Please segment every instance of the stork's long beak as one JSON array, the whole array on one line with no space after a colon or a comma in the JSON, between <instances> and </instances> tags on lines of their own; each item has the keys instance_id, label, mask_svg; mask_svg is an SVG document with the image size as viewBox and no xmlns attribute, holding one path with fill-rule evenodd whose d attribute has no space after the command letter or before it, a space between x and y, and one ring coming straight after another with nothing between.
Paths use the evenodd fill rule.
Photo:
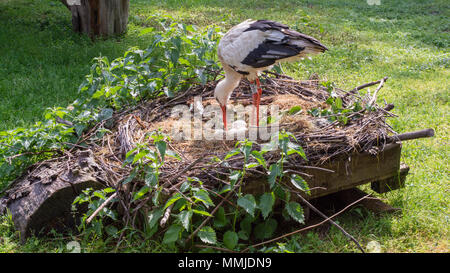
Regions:
<instances>
[{"instance_id":1,"label":"stork's long beak","mask_svg":"<svg viewBox=\"0 0 450 273\"><path fill-rule=\"evenodd\" d=\"M227 124L226 113L227 115L226 110L226 105L222 106L221 104L220 106L222 110L223 118L224 129L227 130Z\"/></svg>"}]
</instances>

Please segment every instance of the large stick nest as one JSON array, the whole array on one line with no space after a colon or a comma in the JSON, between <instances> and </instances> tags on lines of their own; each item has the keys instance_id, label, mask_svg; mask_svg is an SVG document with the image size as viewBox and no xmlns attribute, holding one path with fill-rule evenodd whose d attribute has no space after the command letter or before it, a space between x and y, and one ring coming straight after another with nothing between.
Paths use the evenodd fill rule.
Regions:
<instances>
[{"instance_id":1,"label":"large stick nest","mask_svg":"<svg viewBox=\"0 0 450 273\"><path fill-rule=\"evenodd\" d=\"M300 156L291 156L284 166L295 171L304 166L319 168L324 162L354 153L367 152L374 154L378 153L390 139L388 135L394 131L386 122L386 118L394 116L385 108L379 107L375 102L377 93L384 83L385 79L360 86L348 92L335 87L331 91L317 79L298 81L282 75L272 74L269 78L267 74L262 82L263 93L260 105L276 105L284 113L279 121L279 127L293 134L307 156L307 161ZM123 186L123 182L128 179L134 167L129 164L124 164L126 154L138 145L146 143L152 147L152 142L148 135L157 130L170 135L172 127L179 121L171 115L173 107L180 105L188 105L192 112L195 107L194 98L200 96L203 109L210 105L218 105L212 94L218 81L212 81L202 85L192 85L187 91L172 98L163 97L150 101L145 101L134 107L115 113L111 119L100 122L84 135L81 141L59 158L50 160L64 162L68 169L77 162L79 150L87 150L95 163L95 177L107 186L115 188L123 214L124 222L133 224L138 211L142 208L150 210L152 195L134 202L132 195L146 184L142 178L137 177ZM202 181L202 187L214 193L224 186L230 186L227 178L232 170L242 170L244 162L243 157L239 155L223 160L226 154L235 147L237 140L191 140L174 140L168 143L168 148L177 153L181 159L166 157L159 178L159 183L165 197L179 191L180 187L187 177L195 177ZM347 114L348 121L345 125L338 121L329 122L328 117L310 115L307 111L317 108L326 109L331 107L326 102L331 95L341 98L343 107L349 107L357 101L361 106L361 110ZM234 92L230 100L230 104L252 105L250 84L245 79ZM265 178L268 172L261 167L248 169L243 183L254 178ZM280 152L276 150L263 154L268 165L280 160ZM379 84L374 93L362 96L358 94L358 90L375 84ZM111 131L100 138L96 137L99 128L107 128ZM295 106L300 106L302 111L292 114L287 113ZM263 141L255 141L252 149L261 149ZM39 167L40 163L30 169Z\"/></svg>"},{"instance_id":2,"label":"large stick nest","mask_svg":"<svg viewBox=\"0 0 450 273\"><path fill-rule=\"evenodd\" d=\"M262 82L263 93L260 105L276 104L281 111L287 112L294 106L301 106L302 111L293 115L285 114L280 121L280 128L293 133L306 154L308 162L299 156L290 158L288 166L298 166L302 165L319 166L326 161L341 156L362 152L378 153L388 141L388 134L393 132L385 118L395 116L375 103L376 94L383 84L385 79L358 87L348 92L338 88L333 88L333 96L340 96L344 107L350 106L357 100L363 108L348 115L348 123L344 125L338 121L331 122L325 117L315 117L309 114L308 110L316 108L325 109L331 107L325 102L330 96L330 90L317 79L298 81L285 76L278 75L274 77L267 77ZM111 133L105 136L100 143L92 143L92 149L96 160L108 175L108 180L114 188L129 175L131 168L123 165L126 153L140 143L146 142L151 144L147 134L159 129L170 135L171 129L178 120L170 115L174 106L188 104L193 112L194 97L201 97L203 106L218 105L212 94L218 81L212 81L204 85L193 85L184 93L172 98L165 97L143 103L134 108L114 115L114 126ZM180 155L182 160L166 158L159 184L163 185L167 194L176 191L187 177L196 177L203 181L205 187L218 188L228 183L222 178L232 170L241 170L243 166L243 157L235 156L224 161L215 161L210 159L215 158L222 159L236 145L236 140L181 140L169 142L168 147ZM237 103L248 105L252 103L250 87L248 81L242 81L231 97L230 104ZM361 96L356 91L365 87L380 83L374 93ZM279 160L280 153L276 151L264 154L268 165ZM254 168L248 170L247 175L261 177L267 175L263 169ZM139 185L144 185L144 181L134 181L133 189L139 189ZM262 143L256 142L254 148L259 149ZM366 110L366 106L371 106L371 111Z\"/></svg>"}]
</instances>

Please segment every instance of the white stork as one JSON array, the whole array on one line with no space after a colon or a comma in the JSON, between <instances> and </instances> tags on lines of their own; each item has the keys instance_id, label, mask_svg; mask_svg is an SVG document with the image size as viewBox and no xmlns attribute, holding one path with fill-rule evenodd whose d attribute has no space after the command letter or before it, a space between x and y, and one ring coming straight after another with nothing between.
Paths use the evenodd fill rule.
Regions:
<instances>
[{"instance_id":1,"label":"white stork","mask_svg":"<svg viewBox=\"0 0 450 273\"><path fill-rule=\"evenodd\" d=\"M232 92L239 84L240 80L245 76L251 84L253 104L256 108L257 117L256 118L257 125L259 125L259 107L262 90L260 85L259 76L260 72L271 69L274 64L283 61L294 61L302 58L309 54L322 53L328 48L314 38L290 29L288 26L277 22L266 20L247 20L230 29L223 37L219 43L218 48L218 56L225 72L225 78L218 83L215 89L214 96L222 108L224 128L227 129L226 114L226 106Z\"/></svg>"}]
</instances>

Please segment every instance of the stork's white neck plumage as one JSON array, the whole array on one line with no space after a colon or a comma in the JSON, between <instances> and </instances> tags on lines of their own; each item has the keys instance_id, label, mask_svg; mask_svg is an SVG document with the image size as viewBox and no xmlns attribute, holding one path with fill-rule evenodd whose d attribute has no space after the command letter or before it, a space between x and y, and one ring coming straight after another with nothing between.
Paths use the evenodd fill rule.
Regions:
<instances>
[{"instance_id":1,"label":"stork's white neck plumage","mask_svg":"<svg viewBox=\"0 0 450 273\"><path fill-rule=\"evenodd\" d=\"M226 106L227 102L233 91L239 84L242 77L241 75L233 71L228 71L226 70L225 78L219 82L216 86L214 93L214 96L217 100L221 106Z\"/></svg>"}]
</instances>

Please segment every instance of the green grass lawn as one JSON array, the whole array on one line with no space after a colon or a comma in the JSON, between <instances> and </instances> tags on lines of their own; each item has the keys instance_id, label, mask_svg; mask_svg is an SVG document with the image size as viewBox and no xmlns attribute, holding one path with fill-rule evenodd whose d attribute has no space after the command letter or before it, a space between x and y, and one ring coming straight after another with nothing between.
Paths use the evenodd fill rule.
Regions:
<instances>
[{"instance_id":1,"label":"green grass lawn","mask_svg":"<svg viewBox=\"0 0 450 273\"><path fill-rule=\"evenodd\" d=\"M146 18L153 14L168 14L181 20L201 27L216 24L227 29L247 18L277 20L321 40L330 50L323 54L300 63L283 64L283 72L299 79L308 78L313 72L342 88L347 89L388 76L388 80L379 94L379 102L387 101L396 105L393 111L398 117L389 121L398 133L433 127L436 133L434 138L404 142L402 160L411 167L405 188L378 196L390 204L403 210L402 214L377 216L365 210L352 210L337 218L340 224L364 245L373 240L378 241L386 252L449 252L450 197L449 156L449 105L450 87L449 80L450 4L446 1L381 0L381 5L369 5L362 0L328 1L323 0L311 1L228 1L208 0L174 1L131 0L128 34L122 36L94 42L71 31L70 14L59 1L43 0L0 0L0 131L31 125L41 119L46 107L65 106L76 99L78 87L89 70L92 58L101 55L112 59L122 55L130 46L146 47L146 36L138 36L139 32L148 25ZM0 224L0 252L43 252L63 251L69 238L33 239L21 247L9 220L3 218ZM349 252L358 250L337 229L332 228L322 239L314 232L291 238L299 241L304 252ZM107 246L99 242L84 246L89 251L110 251ZM156 245L154 250L149 246L123 251L163 251Z\"/></svg>"}]
</instances>

